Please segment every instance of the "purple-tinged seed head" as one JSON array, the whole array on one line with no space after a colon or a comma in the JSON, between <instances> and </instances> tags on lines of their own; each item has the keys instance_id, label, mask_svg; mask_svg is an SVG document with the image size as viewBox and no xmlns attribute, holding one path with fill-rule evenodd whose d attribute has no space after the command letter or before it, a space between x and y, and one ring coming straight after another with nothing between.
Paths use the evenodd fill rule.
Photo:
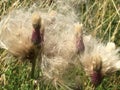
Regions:
<instances>
[{"instance_id":1,"label":"purple-tinged seed head","mask_svg":"<svg viewBox=\"0 0 120 90\"><path fill-rule=\"evenodd\" d=\"M92 84L95 86L98 86L101 82L103 78L102 71L101 72L102 68L102 58L101 57L96 55L96 56L91 58L93 61L93 66L92 71L90 75Z\"/></svg>"},{"instance_id":2,"label":"purple-tinged seed head","mask_svg":"<svg viewBox=\"0 0 120 90\"><path fill-rule=\"evenodd\" d=\"M34 14L33 12L32 18L32 22L33 30L31 40L35 46L36 45L37 45L41 43L41 36L40 32L41 26L41 19L40 15L36 12Z\"/></svg>"},{"instance_id":3,"label":"purple-tinged seed head","mask_svg":"<svg viewBox=\"0 0 120 90\"><path fill-rule=\"evenodd\" d=\"M83 39L82 35L81 37L76 38L76 43L77 53L79 53L84 52L85 48L83 40Z\"/></svg>"},{"instance_id":4,"label":"purple-tinged seed head","mask_svg":"<svg viewBox=\"0 0 120 90\"><path fill-rule=\"evenodd\" d=\"M76 49L77 53L83 53L85 49L84 43L83 40L83 35L82 26L84 25L77 23L75 25L75 29L76 35L75 33L76 43L76 47L77 51Z\"/></svg>"},{"instance_id":5,"label":"purple-tinged seed head","mask_svg":"<svg viewBox=\"0 0 120 90\"><path fill-rule=\"evenodd\" d=\"M98 86L101 82L103 78L101 72L93 71L94 72L90 75L91 79L91 83L95 86Z\"/></svg>"}]
</instances>

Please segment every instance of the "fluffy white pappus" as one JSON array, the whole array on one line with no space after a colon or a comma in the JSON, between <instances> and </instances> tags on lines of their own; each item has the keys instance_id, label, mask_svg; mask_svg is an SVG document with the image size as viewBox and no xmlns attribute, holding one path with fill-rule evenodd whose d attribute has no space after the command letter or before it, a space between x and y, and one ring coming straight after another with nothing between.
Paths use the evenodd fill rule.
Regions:
<instances>
[{"instance_id":1,"label":"fluffy white pappus","mask_svg":"<svg viewBox=\"0 0 120 90\"><path fill-rule=\"evenodd\" d=\"M99 68L100 70L100 65L102 65L101 72L104 76L105 75L109 73L112 73L118 70L120 70L120 64L119 66L120 60L119 54L118 54L120 50L119 48L115 48L115 44L113 42L109 42L106 44L101 43L96 40L96 39L91 36L85 36L84 39L85 49L86 47L84 54L81 58L82 59L80 59L82 63L87 74L89 75L94 72L93 71L94 69L98 69Z\"/></svg>"},{"instance_id":2,"label":"fluffy white pappus","mask_svg":"<svg viewBox=\"0 0 120 90\"><path fill-rule=\"evenodd\" d=\"M6 46L8 51L9 51L17 55L21 54L25 52L26 52L28 51L24 51L29 49L26 48L32 45L31 44L29 36L30 36L32 32L31 28L32 29L31 21L29 12L25 12L21 10L16 10L12 12L3 18L0 23L0 42L3 42L0 44L0 47L6 49L4 46ZM21 47L24 47L25 50L19 50L19 49L23 48ZM3 43L5 44L3 45L2 43ZM21 52L19 52L16 51L20 51ZM16 53L14 52L18 52L17 53ZM28 31L29 29L29 33ZM16 49L17 47L17 50Z\"/></svg>"},{"instance_id":3,"label":"fluffy white pappus","mask_svg":"<svg viewBox=\"0 0 120 90\"><path fill-rule=\"evenodd\" d=\"M116 49L115 43L111 42L108 42L106 46L106 50L110 51L110 52L115 49Z\"/></svg>"},{"instance_id":4,"label":"fluffy white pappus","mask_svg":"<svg viewBox=\"0 0 120 90\"><path fill-rule=\"evenodd\" d=\"M64 72L66 67L68 67L68 63L71 62L71 59L75 53L76 48L75 45L75 32L74 23L78 22L76 17L78 17L74 15L76 14L71 13L73 14L64 14L58 11L53 10L55 11L50 12L50 17L52 13L52 19L50 20L51 22L45 26L45 33L44 48L44 52L46 59L43 59L43 64L42 67L44 75L52 79L61 77ZM49 68L47 68L43 65L45 65L44 61L45 63L46 61L46 66L49 66ZM48 16L47 14L46 17Z\"/></svg>"},{"instance_id":5,"label":"fluffy white pappus","mask_svg":"<svg viewBox=\"0 0 120 90\"><path fill-rule=\"evenodd\" d=\"M75 52L75 47L74 38L75 32L74 27L74 23L78 22L77 17L76 19L77 15L74 12L74 11L69 12L69 14L66 13L68 12L62 13L56 10L49 11L45 10L37 10L35 9L40 15L43 21L45 29L44 42L44 54L41 67L42 67L43 74L49 78L60 77L61 77L62 73L64 73L65 67L67 67L67 63L69 63L71 59ZM32 17L32 11L34 11L35 5L32 9L32 7L29 9L27 11L22 9L14 10L1 20L0 25L0 47L6 49L12 53L18 54L21 53L26 52L28 51L25 51L21 52L21 47L24 47L24 50L27 50L27 46L30 45L31 45L31 36L33 27L32 26L31 15ZM17 51L18 53L16 53ZM20 38L21 37L23 38Z\"/></svg>"},{"instance_id":6,"label":"fluffy white pappus","mask_svg":"<svg viewBox=\"0 0 120 90\"><path fill-rule=\"evenodd\" d=\"M75 46L74 37L75 29L74 31L74 26L75 20L72 21L69 17L70 16L62 15L61 13L57 12L57 15L56 15L54 20L53 23L48 26L46 26L45 34L44 49L44 54L46 55L46 59L43 59L43 68L42 67L44 75L52 79L56 78L60 78L64 72L66 67L68 67L68 64L75 53L76 48ZM44 65L45 63L44 62L46 62L46 65L48 67L49 65L49 68L48 68L44 67L45 65ZM66 16L66 20L65 18Z\"/></svg>"},{"instance_id":7,"label":"fluffy white pappus","mask_svg":"<svg viewBox=\"0 0 120 90\"><path fill-rule=\"evenodd\" d=\"M69 55L71 53L69 52L74 53L75 49L74 36L75 31L74 28L74 24L76 20L73 16L72 20L71 17L70 18L68 14L67 16L62 14L58 12L57 13L55 17L54 16L54 21L48 26L46 26L45 35L45 42L44 46L45 45L44 47L47 49L45 49L45 53L49 53L47 54L52 55L54 56L59 55L63 57L69 57L73 54Z\"/></svg>"},{"instance_id":8,"label":"fluffy white pappus","mask_svg":"<svg viewBox=\"0 0 120 90\"><path fill-rule=\"evenodd\" d=\"M63 78L61 77L63 73L63 71L64 73L68 65L68 61L67 61L61 57L56 57L58 56L50 58L44 55L42 59L43 61L42 62L42 66L41 66L44 76L48 77L48 79L53 79L51 80L56 79Z\"/></svg>"}]
</instances>

